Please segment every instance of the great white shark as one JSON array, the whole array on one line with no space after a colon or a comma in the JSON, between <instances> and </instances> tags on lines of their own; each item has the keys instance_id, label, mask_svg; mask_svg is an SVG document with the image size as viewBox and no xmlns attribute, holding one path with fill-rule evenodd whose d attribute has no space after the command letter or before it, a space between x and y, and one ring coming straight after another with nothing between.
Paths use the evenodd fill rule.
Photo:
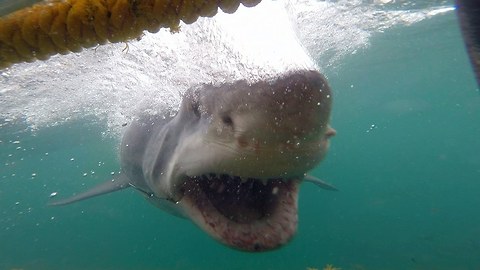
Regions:
<instances>
[{"instance_id":1,"label":"great white shark","mask_svg":"<svg viewBox=\"0 0 480 270\"><path fill-rule=\"evenodd\" d=\"M215 239L233 248L249 251L261 251L274 249L288 242L297 230L297 201L300 183L310 181L326 189L335 190L334 186L306 174L324 158L329 146L329 138L336 134L329 124L332 102L331 91L325 79L319 72L312 70L290 71L270 80L249 83L243 80L221 85L204 84L189 89L184 95L178 113L174 116L141 114L128 127L122 139L120 150L121 173L113 179L90 190L67 199L56 201L51 205L63 205L130 187L137 189L154 205L173 214L188 218Z\"/></svg>"}]
</instances>

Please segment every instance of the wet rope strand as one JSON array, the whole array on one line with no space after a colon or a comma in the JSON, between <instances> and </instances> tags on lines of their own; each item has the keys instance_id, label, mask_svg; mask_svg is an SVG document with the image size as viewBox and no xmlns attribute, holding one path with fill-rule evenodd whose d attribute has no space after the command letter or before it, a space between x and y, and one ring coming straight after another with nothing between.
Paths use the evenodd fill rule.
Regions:
<instances>
[{"instance_id":1,"label":"wet rope strand","mask_svg":"<svg viewBox=\"0 0 480 270\"><path fill-rule=\"evenodd\" d=\"M0 69L5 68L15 63L44 60L57 53L65 54L71 52L78 52L83 49L110 42L117 42L126 41L141 36L144 30L155 33L161 28L169 28L173 31L177 31L180 21L190 24L196 21L199 17L209 17L214 16L219 8L228 13L234 13L241 4L248 7L255 6L261 0L64 0L50 0L15 12L0 18Z\"/></svg>"}]
</instances>

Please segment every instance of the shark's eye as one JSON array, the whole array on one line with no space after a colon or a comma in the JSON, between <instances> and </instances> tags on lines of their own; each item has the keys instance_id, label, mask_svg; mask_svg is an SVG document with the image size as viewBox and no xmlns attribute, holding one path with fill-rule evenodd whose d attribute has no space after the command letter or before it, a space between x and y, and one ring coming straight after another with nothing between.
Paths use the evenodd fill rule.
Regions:
<instances>
[{"instance_id":1,"label":"shark's eye","mask_svg":"<svg viewBox=\"0 0 480 270\"><path fill-rule=\"evenodd\" d=\"M232 118L228 115L223 115L222 117L222 121L225 125L230 126L234 127L233 126L233 122Z\"/></svg>"}]
</instances>

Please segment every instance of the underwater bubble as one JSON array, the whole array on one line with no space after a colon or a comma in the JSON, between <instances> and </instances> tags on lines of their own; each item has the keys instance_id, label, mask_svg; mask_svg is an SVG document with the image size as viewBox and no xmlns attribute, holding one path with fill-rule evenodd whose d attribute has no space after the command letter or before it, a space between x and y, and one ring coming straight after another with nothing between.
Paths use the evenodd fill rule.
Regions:
<instances>
[{"instance_id":1,"label":"underwater bubble","mask_svg":"<svg viewBox=\"0 0 480 270\"><path fill-rule=\"evenodd\" d=\"M70 121L92 117L100 124L107 124L104 136L119 135L124 131L123 125L130 123L138 111L144 108L157 108L150 113L165 113L175 115L184 92L190 87L199 83L223 83L241 79L253 82L270 78L280 73L296 69L317 69L317 64L323 69L339 67L345 58L369 46L372 36L396 26L406 26L452 10L427 4L425 8L412 11L394 9L390 10L384 5L365 4L365 0L316 1L312 0L288 0L284 1L263 1L251 10L242 6L233 14L218 13L214 18L201 18L193 25L181 24L181 32L174 34L164 28L153 34L147 33L138 41L129 42L128 53L124 53L125 45L121 43L103 45L96 48L85 49L79 53L53 56L48 61L18 64L1 73L2 86L0 104L0 119L4 118L4 122L24 120L32 130L61 124ZM373 0L368 3L375 3L398 2L393 0ZM132 99L137 105L132 107ZM80 84L83 91L78 91Z\"/></svg>"},{"instance_id":2,"label":"underwater bubble","mask_svg":"<svg viewBox=\"0 0 480 270\"><path fill-rule=\"evenodd\" d=\"M278 2L262 2L252 10L241 6L234 15L220 12L213 18L199 18L195 24L181 25L182 31L173 35L168 29L162 29L155 34L146 33L140 41L129 42L129 53L122 52L125 44L108 44L74 54L53 56L46 62L22 63L9 68L8 80L2 82L2 100L0 100L0 116L26 120L30 127L42 128L91 116L100 123L107 123L107 131L104 136L120 134L141 108L157 108L152 113L167 113L175 115L183 94L189 87L201 83L222 83L243 79L253 82L270 78L279 73L295 69L305 68L314 69L315 65L298 42L282 4ZM136 106L132 106L132 100L138 101ZM78 85L82 85L82 91L78 91Z\"/></svg>"},{"instance_id":3,"label":"underwater bubble","mask_svg":"<svg viewBox=\"0 0 480 270\"><path fill-rule=\"evenodd\" d=\"M373 130L378 128L377 127L375 124L371 124L371 127L370 125L369 129L366 130L367 133L373 131Z\"/></svg>"}]
</instances>

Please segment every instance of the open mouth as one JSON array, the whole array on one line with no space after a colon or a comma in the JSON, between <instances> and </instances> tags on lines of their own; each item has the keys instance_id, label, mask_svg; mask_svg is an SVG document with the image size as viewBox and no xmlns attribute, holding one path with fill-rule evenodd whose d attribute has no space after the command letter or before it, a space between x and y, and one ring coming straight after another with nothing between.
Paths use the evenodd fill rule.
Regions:
<instances>
[{"instance_id":1,"label":"open mouth","mask_svg":"<svg viewBox=\"0 0 480 270\"><path fill-rule=\"evenodd\" d=\"M250 251L260 251L274 249L288 242L295 233L297 225L297 199L299 180L293 179L275 179L263 180L252 178L243 178L221 174L209 174L193 177L188 177L180 187L180 192L184 194L180 203L190 218L199 226L222 243L238 249Z\"/></svg>"}]
</instances>

